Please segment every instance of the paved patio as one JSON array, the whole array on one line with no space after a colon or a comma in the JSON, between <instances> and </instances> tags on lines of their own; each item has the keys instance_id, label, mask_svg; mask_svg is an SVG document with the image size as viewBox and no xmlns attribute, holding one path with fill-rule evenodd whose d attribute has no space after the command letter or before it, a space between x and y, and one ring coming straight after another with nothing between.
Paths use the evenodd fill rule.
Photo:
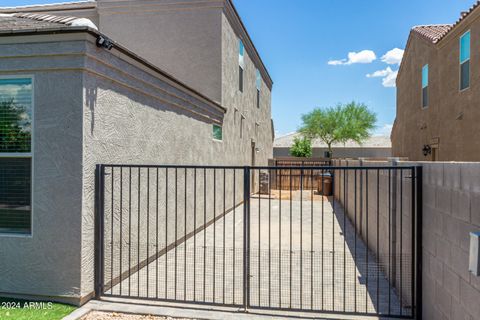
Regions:
<instances>
[{"instance_id":1,"label":"paved patio","mask_svg":"<svg viewBox=\"0 0 480 320\"><path fill-rule=\"evenodd\" d=\"M296 194L292 198L255 196L251 197L250 236L250 306L309 310L393 314L409 314L411 309L401 308L397 293L390 286L383 272L389 267L378 265L372 253L368 252L362 240L356 236L352 224L345 218L342 207L324 197L312 196L307 190L300 195ZM129 290L130 296L215 303L233 305L243 305L243 206L239 206L224 217L159 258L121 282L107 292L118 296L121 287L124 294Z\"/></svg>"}]
</instances>

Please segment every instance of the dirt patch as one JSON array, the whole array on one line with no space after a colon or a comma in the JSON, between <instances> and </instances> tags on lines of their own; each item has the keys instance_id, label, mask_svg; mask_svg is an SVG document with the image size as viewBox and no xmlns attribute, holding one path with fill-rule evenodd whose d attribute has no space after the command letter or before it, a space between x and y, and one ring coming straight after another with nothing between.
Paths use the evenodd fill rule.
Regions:
<instances>
[{"instance_id":1,"label":"dirt patch","mask_svg":"<svg viewBox=\"0 0 480 320\"><path fill-rule=\"evenodd\" d=\"M157 316L147 315L142 315L128 314L112 312L108 312L92 311L80 319L83 320L139 320L195 320L188 318L177 318Z\"/></svg>"},{"instance_id":2,"label":"dirt patch","mask_svg":"<svg viewBox=\"0 0 480 320\"><path fill-rule=\"evenodd\" d=\"M290 190L277 190L271 189L270 194L261 194L260 197L263 198L268 199L269 195L273 199L291 200L316 201L328 201L328 197L324 196L320 194L315 189L314 191L310 190L292 190L290 193ZM258 198L258 193L251 198ZM312 194L313 191L313 196Z\"/></svg>"}]
</instances>

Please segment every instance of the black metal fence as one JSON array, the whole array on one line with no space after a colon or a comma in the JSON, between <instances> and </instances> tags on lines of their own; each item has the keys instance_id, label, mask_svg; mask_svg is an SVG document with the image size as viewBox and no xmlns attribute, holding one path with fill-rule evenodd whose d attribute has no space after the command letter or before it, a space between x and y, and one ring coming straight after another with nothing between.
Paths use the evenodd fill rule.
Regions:
<instances>
[{"instance_id":1,"label":"black metal fence","mask_svg":"<svg viewBox=\"0 0 480 320\"><path fill-rule=\"evenodd\" d=\"M416 270L421 266L416 245L419 227L419 209L416 201L421 175L420 169L412 167L268 167L100 165L97 169L96 288L97 295L241 307L245 309L278 309L296 311L331 312L408 317L414 317L421 296ZM299 171L300 189L286 189L272 183L272 177L281 170ZM322 179L315 177L318 170ZM304 180L310 180L306 189Z\"/></svg>"}]
</instances>

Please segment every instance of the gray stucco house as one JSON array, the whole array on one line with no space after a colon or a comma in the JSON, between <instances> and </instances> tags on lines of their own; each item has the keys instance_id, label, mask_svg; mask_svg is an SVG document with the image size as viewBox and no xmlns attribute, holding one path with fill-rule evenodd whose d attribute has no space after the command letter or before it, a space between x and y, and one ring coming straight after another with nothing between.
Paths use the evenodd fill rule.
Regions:
<instances>
[{"instance_id":1,"label":"gray stucco house","mask_svg":"<svg viewBox=\"0 0 480 320\"><path fill-rule=\"evenodd\" d=\"M273 132L271 117L271 95L272 81L230 0L189 1L155 0L150 2L98 0L77 3L16 8L0 8L0 118L9 124L0 128L0 295L48 298L80 305L94 295L94 214L95 164L102 163L145 164L180 164L265 165L272 156Z\"/></svg>"}]
</instances>

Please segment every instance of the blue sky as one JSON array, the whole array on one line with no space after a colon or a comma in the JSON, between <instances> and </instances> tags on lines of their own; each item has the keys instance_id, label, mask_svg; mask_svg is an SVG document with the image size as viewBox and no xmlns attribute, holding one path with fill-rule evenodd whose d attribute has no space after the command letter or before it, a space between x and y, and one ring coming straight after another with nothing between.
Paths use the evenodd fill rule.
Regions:
<instances>
[{"instance_id":1,"label":"blue sky","mask_svg":"<svg viewBox=\"0 0 480 320\"><path fill-rule=\"evenodd\" d=\"M453 23L459 16L461 11L468 9L475 0L371 0L365 1L349 0L233 0L256 46L274 81L272 108L277 136L295 131L301 123L301 116L316 107L324 107L354 100L366 103L377 115L379 123L375 133L387 133L395 118L395 88L383 86L384 78L387 86L394 81L394 73L398 68L398 64L388 64L382 61L382 56L394 48L404 49L410 29L413 25L444 23ZM0 6L9 6L61 2L53 0L2 0ZM365 76L381 70L384 76L390 74L390 78ZM353 55L351 61L345 64L349 52L362 53L358 55ZM344 64L332 65L327 62L339 60ZM373 59L372 50L376 59L368 63L353 63L358 61L367 62Z\"/></svg>"}]
</instances>

